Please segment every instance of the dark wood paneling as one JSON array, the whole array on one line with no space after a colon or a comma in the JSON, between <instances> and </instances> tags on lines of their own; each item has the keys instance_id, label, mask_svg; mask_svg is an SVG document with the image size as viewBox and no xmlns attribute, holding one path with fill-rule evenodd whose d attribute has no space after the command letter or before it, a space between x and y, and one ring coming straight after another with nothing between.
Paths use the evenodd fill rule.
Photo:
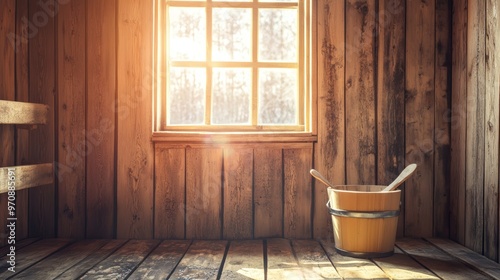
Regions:
<instances>
[{"instance_id":1,"label":"dark wood paneling","mask_svg":"<svg viewBox=\"0 0 500 280\"><path fill-rule=\"evenodd\" d=\"M9 100L15 100L15 70L15 46L16 40L11 36L15 33L16 23L15 19L16 11L16 5L14 0L8 0L0 2L0 54L2 54L3 62L0 68L0 99ZM15 165L15 128L11 125L0 125L0 166L4 167ZM7 227L7 218L9 217L6 205L8 204L8 195L5 193L0 195L0 203L3 209L0 209L0 246L6 245L10 230ZM6 182L0 182L0 184L6 184Z\"/></svg>"},{"instance_id":2,"label":"dark wood paneling","mask_svg":"<svg viewBox=\"0 0 500 280\"><path fill-rule=\"evenodd\" d=\"M113 238L115 231L115 189L116 185L114 174L116 168L115 163L115 115L113 109L116 93L116 4L115 0L102 1L98 0L87 0L87 55L87 66L86 70L87 80L87 113L86 140L88 150L86 160L86 212L86 234L88 238Z\"/></svg>"},{"instance_id":3,"label":"dark wood paneling","mask_svg":"<svg viewBox=\"0 0 500 280\"><path fill-rule=\"evenodd\" d=\"M418 168L412 177L407 180L405 188L405 235L414 236L432 236L433 230L433 223L434 157L434 104L435 96L434 92L435 42L435 1L407 1L407 11L413 11L406 14L406 34L413 34L406 37L406 80L405 129L406 161L418 164Z\"/></svg>"},{"instance_id":4,"label":"dark wood paneling","mask_svg":"<svg viewBox=\"0 0 500 280\"><path fill-rule=\"evenodd\" d=\"M86 39L85 28L86 24L85 9L85 1L72 1L64 5L60 5L57 27L57 119L56 123L57 127L58 159L59 164L71 169L70 173L64 174L60 173L58 184L58 236L70 238L83 238L85 234L85 198L85 160L91 148L85 138L86 118L85 105L86 97L86 76L85 72L86 66L86 53L82 51L85 47Z\"/></svg>"}]
</instances>

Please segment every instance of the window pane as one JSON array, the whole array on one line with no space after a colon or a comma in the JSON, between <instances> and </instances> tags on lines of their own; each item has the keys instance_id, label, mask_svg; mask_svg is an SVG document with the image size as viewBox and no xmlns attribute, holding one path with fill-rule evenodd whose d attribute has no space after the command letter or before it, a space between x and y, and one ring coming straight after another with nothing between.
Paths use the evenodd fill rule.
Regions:
<instances>
[{"instance_id":1,"label":"window pane","mask_svg":"<svg viewBox=\"0 0 500 280\"><path fill-rule=\"evenodd\" d=\"M250 124L250 117L251 83L251 69L243 69L213 68L213 82L212 105L212 124Z\"/></svg>"},{"instance_id":2,"label":"window pane","mask_svg":"<svg viewBox=\"0 0 500 280\"><path fill-rule=\"evenodd\" d=\"M259 2L285 2L294 3L298 3L298 1L296 0L259 0Z\"/></svg>"},{"instance_id":3,"label":"window pane","mask_svg":"<svg viewBox=\"0 0 500 280\"><path fill-rule=\"evenodd\" d=\"M170 71L168 90L168 109L167 107L168 121L169 125L196 125L204 124L206 89L206 70L203 68L194 68L172 67Z\"/></svg>"},{"instance_id":4,"label":"window pane","mask_svg":"<svg viewBox=\"0 0 500 280\"><path fill-rule=\"evenodd\" d=\"M297 70L293 69L261 69L259 72L259 102L258 107L259 113L258 120L259 124L269 125L272 124L296 124L298 103L297 85L298 75Z\"/></svg>"},{"instance_id":5,"label":"window pane","mask_svg":"<svg viewBox=\"0 0 500 280\"><path fill-rule=\"evenodd\" d=\"M204 8L191 8L169 7L169 58L173 60L192 60L196 61L205 60L206 54L205 50L206 42L206 17Z\"/></svg>"},{"instance_id":6,"label":"window pane","mask_svg":"<svg viewBox=\"0 0 500 280\"><path fill-rule=\"evenodd\" d=\"M213 60L226 61L250 61L251 57L251 9L231 8L213 8L213 32L212 37L213 43L212 50Z\"/></svg>"},{"instance_id":7,"label":"window pane","mask_svg":"<svg viewBox=\"0 0 500 280\"><path fill-rule=\"evenodd\" d=\"M298 28L297 11L294 9L259 9L259 60L274 61L289 61L294 62L298 61L297 52L298 39L297 38L297 26Z\"/></svg>"}]
</instances>

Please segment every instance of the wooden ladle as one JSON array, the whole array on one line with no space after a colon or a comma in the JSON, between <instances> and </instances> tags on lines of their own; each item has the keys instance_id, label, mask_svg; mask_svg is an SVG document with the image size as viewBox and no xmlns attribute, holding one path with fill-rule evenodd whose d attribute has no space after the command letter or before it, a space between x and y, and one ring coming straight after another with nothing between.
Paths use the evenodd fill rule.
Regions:
<instances>
[{"instance_id":1,"label":"wooden ladle","mask_svg":"<svg viewBox=\"0 0 500 280\"><path fill-rule=\"evenodd\" d=\"M392 183L382 190L382 192L386 192L394 190L402 184L415 170L417 166L417 164L413 164L415 163L408 165Z\"/></svg>"},{"instance_id":2,"label":"wooden ladle","mask_svg":"<svg viewBox=\"0 0 500 280\"><path fill-rule=\"evenodd\" d=\"M311 169L310 172L311 175L324 184L328 186L333 188L335 186L329 182L320 172L314 169Z\"/></svg>"}]
</instances>

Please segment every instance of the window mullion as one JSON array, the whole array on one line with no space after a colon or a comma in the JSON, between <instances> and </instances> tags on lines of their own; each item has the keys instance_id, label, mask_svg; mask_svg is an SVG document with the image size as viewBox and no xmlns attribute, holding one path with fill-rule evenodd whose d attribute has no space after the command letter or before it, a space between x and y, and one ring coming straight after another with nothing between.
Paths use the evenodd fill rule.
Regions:
<instances>
[{"instance_id":1,"label":"window mullion","mask_svg":"<svg viewBox=\"0 0 500 280\"><path fill-rule=\"evenodd\" d=\"M259 80L258 65L258 40L259 36L258 17L258 6L257 0L253 0L252 17L252 65L253 63L252 70L252 86L251 119L253 126L257 126L258 122L258 97L259 85L258 78Z\"/></svg>"},{"instance_id":2,"label":"window mullion","mask_svg":"<svg viewBox=\"0 0 500 280\"><path fill-rule=\"evenodd\" d=\"M207 59L206 64L206 90L205 111L205 125L211 125L212 105L212 85L213 81L212 60L212 0L207 0L206 13L206 21L207 19L206 26L207 30L206 39L206 55Z\"/></svg>"}]
</instances>

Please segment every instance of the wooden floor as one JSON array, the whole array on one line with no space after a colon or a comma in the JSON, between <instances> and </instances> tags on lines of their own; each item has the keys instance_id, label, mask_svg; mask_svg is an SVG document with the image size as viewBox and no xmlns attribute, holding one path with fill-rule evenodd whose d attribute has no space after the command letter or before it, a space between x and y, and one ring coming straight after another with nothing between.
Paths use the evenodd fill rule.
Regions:
<instances>
[{"instance_id":1,"label":"wooden floor","mask_svg":"<svg viewBox=\"0 0 500 280\"><path fill-rule=\"evenodd\" d=\"M8 270L7 256L9 248L1 248L0 279L194 279L454 279L500 279L500 265L448 240L438 239L406 239L398 240L395 254L391 257L367 260L347 257L338 254L330 242L311 240L294 240L278 239L238 241L138 240L85 240L76 242L64 239L28 239L16 244L15 261L15 273Z\"/></svg>"}]
</instances>

